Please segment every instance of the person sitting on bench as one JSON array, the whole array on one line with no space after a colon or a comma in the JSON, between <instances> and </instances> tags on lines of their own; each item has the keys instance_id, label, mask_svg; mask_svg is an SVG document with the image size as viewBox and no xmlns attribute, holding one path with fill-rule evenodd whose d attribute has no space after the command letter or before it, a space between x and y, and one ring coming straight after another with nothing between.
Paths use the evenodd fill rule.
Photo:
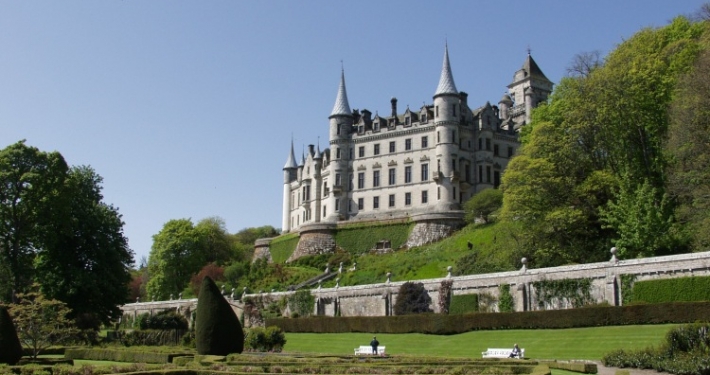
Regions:
<instances>
[{"instance_id":1,"label":"person sitting on bench","mask_svg":"<svg viewBox=\"0 0 710 375\"><path fill-rule=\"evenodd\" d=\"M509 357L510 358L519 358L521 353L520 350L520 349L517 343L515 343L513 349L510 354Z\"/></svg>"}]
</instances>

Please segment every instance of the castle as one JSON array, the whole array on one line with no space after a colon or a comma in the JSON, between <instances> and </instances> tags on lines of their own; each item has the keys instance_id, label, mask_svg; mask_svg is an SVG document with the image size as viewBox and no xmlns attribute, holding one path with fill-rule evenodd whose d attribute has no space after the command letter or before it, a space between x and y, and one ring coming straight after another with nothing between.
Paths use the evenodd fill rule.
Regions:
<instances>
[{"instance_id":1,"label":"castle","mask_svg":"<svg viewBox=\"0 0 710 375\"><path fill-rule=\"evenodd\" d=\"M292 144L283 172L283 201L282 232L299 232L301 237L294 257L333 250L332 232L338 224L360 221L412 220L416 225L407 245L416 246L440 239L463 225L462 203L481 190L500 186L502 174L519 145L518 130L530 121L531 109L547 99L553 87L529 53L521 69L515 73L507 92L495 107L489 103L474 109L469 106L466 93L456 88L446 45L439 83L433 95L433 104L424 105L417 112L409 109L398 114L396 97L391 99L391 116L383 117L368 110L350 110L343 70L334 106L329 118L329 148L321 151L319 146L310 145L298 164Z\"/></svg>"}]
</instances>

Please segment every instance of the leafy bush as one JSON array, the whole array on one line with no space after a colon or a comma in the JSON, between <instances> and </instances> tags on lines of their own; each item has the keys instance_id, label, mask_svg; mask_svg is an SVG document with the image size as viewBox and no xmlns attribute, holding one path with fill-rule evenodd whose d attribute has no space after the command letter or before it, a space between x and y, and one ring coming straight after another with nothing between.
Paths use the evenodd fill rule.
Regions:
<instances>
[{"instance_id":1,"label":"leafy bush","mask_svg":"<svg viewBox=\"0 0 710 375\"><path fill-rule=\"evenodd\" d=\"M450 314L460 314L476 312L479 310L479 299L477 294L468 294L464 295L453 295L451 301L450 310Z\"/></svg>"},{"instance_id":2,"label":"leafy bush","mask_svg":"<svg viewBox=\"0 0 710 375\"><path fill-rule=\"evenodd\" d=\"M295 293L289 297L288 301L288 305L292 315L292 317L305 317L310 316L313 312L315 301L314 297L309 290L300 290Z\"/></svg>"},{"instance_id":3,"label":"leafy bush","mask_svg":"<svg viewBox=\"0 0 710 375\"><path fill-rule=\"evenodd\" d=\"M514 300L512 295L510 292L510 285L504 284L499 287L499 297L498 306L500 312L511 312L515 311L514 308Z\"/></svg>"},{"instance_id":4,"label":"leafy bush","mask_svg":"<svg viewBox=\"0 0 710 375\"><path fill-rule=\"evenodd\" d=\"M285 336L281 328L274 326L270 326L266 328L258 327L253 327L247 330L245 334L245 347L253 351L265 352L270 351L275 351L280 352L286 343Z\"/></svg>"},{"instance_id":5,"label":"leafy bush","mask_svg":"<svg viewBox=\"0 0 710 375\"><path fill-rule=\"evenodd\" d=\"M503 203L503 194L502 190L490 188L480 191L464 203L465 219L468 223L474 223L476 219L481 219L484 223L488 223L492 213L501 208Z\"/></svg>"},{"instance_id":6,"label":"leafy bush","mask_svg":"<svg viewBox=\"0 0 710 375\"><path fill-rule=\"evenodd\" d=\"M431 298L424 287L423 283L406 282L400 286L394 307L394 311L395 315L400 315L424 313L432 312L430 306L432 301Z\"/></svg>"},{"instance_id":7,"label":"leafy bush","mask_svg":"<svg viewBox=\"0 0 710 375\"><path fill-rule=\"evenodd\" d=\"M141 315L138 322L140 330L150 330L148 329L157 330L187 330L188 324L186 318L173 310L164 310L152 316L146 313Z\"/></svg>"}]
</instances>

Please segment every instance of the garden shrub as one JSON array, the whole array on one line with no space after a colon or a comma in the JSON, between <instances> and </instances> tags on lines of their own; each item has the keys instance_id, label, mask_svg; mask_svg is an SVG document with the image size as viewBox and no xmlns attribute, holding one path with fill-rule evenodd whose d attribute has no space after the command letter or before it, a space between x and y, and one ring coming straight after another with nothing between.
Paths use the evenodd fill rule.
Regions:
<instances>
[{"instance_id":1,"label":"garden shrub","mask_svg":"<svg viewBox=\"0 0 710 375\"><path fill-rule=\"evenodd\" d=\"M229 304L224 298L212 278L206 277L203 281L198 298L195 326L195 335L196 347L198 354L217 355L226 355L230 353L239 353L243 352L244 338L242 327L237 317Z\"/></svg>"},{"instance_id":2,"label":"garden shrub","mask_svg":"<svg viewBox=\"0 0 710 375\"><path fill-rule=\"evenodd\" d=\"M253 327L247 330L245 337L245 347L253 351L265 352L274 351L280 352L285 344L286 342L285 336L281 328L274 326L270 326L266 328L260 327Z\"/></svg>"},{"instance_id":3,"label":"garden shrub","mask_svg":"<svg viewBox=\"0 0 710 375\"><path fill-rule=\"evenodd\" d=\"M315 301L314 297L309 290L304 289L296 292L289 297L288 301L288 305L292 315L292 317L305 317L310 316L313 312Z\"/></svg>"},{"instance_id":4,"label":"garden shrub","mask_svg":"<svg viewBox=\"0 0 710 375\"><path fill-rule=\"evenodd\" d=\"M451 299L450 310L449 314L460 314L476 312L479 310L479 299L477 294L468 294L464 295L453 295Z\"/></svg>"},{"instance_id":5,"label":"garden shrub","mask_svg":"<svg viewBox=\"0 0 710 375\"><path fill-rule=\"evenodd\" d=\"M395 315L400 315L424 313L433 312L430 307L432 300L422 283L406 282L400 286L394 307L394 311Z\"/></svg>"},{"instance_id":6,"label":"garden shrub","mask_svg":"<svg viewBox=\"0 0 710 375\"><path fill-rule=\"evenodd\" d=\"M498 306L500 312L514 312L514 300L512 295L510 292L510 285L504 284L499 286L499 295Z\"/></svg>"},{"instance_id":7,"label":"garden shrub","mask_svg":"<svg viewBox=\"0 0 710 375\"><path fill-rule=\"evenodd\" d=\"M142 314L139 319L139 328L142 330L152 329L159 330L188 330L188 323L186 318L173 310L164 310L152 316L148 314Z\"/></svg>"},{"instance_id":8,"label":"garden shrub","mask_svg":"<svg viewBox=\"0 0 710 375\"><path fill-rule=\"evenodd\" d=\"M12 365L16 364L22 356L22 347L20 342L13 322L6 308L1 306L0 307L0 363Z\"/></svg>"}]
</instances>

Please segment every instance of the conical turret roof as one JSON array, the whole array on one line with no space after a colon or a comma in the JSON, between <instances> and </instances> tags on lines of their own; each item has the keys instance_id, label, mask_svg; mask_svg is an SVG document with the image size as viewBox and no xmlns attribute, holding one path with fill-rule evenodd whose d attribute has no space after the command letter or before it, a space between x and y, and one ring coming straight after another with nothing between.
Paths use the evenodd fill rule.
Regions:
<instances>
[{"instance_id":1,"label":"conical turret roof","mask_svg":"<svg viewBox=\"0 0 710 375\"><path fill-rule=\"evenodd\" d=\"M532 57L530 53L528 53L527 57L523 65L522 69L526 71L529 76L533 77L541 78L545 80L549 80L544 74L535 61Z\"/></svg>"},{"instance_id":2,"label":"conical turret roof","mask_svg":"<svg viewBox=\"0 0 710 375\"><path fill-rule=\"evenodd\" d=\"M447 43L445 47L445 52L443 64L439 83L434 96L449 94L457 95L458 93L454 82L449 60L448 47Z\"/></svg>"},{"instance_id":3,"label":"conical turret roof","mask_svg":"<svg viewBox=\"0 0 710 375\"><path fill-rule=\"evenodd\" d=\"M343 115L348 116L352 115L347 96L344 74L344 69L341 72L341 79L334 107L330 116L341 116Z\"/></svg>"},{"instance_id":4,"label":"conical turret roof","mask_svg":"<svg viewBox=\"0 0 710 375\"><path fill-rule=\"evenodd\" d=\"M293 143L293 139L291 142L291 146L290 153L286 162L283 169L297 168L296 160L295 157Z\"/></svg>"}]
</instances>

